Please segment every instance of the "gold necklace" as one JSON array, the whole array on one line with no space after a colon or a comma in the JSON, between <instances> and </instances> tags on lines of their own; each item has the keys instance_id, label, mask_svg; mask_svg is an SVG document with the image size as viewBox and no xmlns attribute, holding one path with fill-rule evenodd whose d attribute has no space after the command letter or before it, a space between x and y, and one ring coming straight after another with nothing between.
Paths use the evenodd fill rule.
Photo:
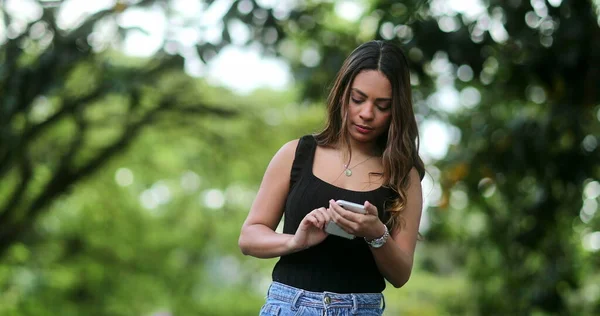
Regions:
<instances>
[{"instance_id":1,"label":"gold necklace","mask_svg":"<svg viewBox=\"0 0 600 316\"><path fill-rule=\"evenodd\" d=\"M350 165L348 164L344 164L344 169L345 167L344 174L348 177L350 177L352 174L352 169L374 157L372 156L369 157L361 162L351 167L347 167Z\"/></svg>"}]
</instances>

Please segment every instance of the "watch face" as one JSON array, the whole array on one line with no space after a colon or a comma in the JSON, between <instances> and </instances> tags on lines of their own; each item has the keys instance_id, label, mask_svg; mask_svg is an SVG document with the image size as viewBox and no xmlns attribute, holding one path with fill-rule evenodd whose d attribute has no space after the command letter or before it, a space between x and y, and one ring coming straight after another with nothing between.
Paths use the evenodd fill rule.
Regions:
<instances>
[{"instance_id":1,"label":"watch face","mask_svg":"<svg viewBox=\"0 0 600 316\"><path fill-rule=\"evenodd\" d=\"M377 248L382 247L385 242L385 240L376 240L374 241L373 241L371 245L373 246L371 247Z\"/></svg>"},{"instance_id":2,"label":"watch face","mask_svg":"<svg viewBox=\"0 0 600 316\"><path fill-rule=\"evenodd\" d=\"M383 246L389 237L390 236L388 231L387 227L386 227L384 235L382 237L375 239L371 241L367 241L367 242L371 247L376 248Z\"/></svg>"}]
</instances>

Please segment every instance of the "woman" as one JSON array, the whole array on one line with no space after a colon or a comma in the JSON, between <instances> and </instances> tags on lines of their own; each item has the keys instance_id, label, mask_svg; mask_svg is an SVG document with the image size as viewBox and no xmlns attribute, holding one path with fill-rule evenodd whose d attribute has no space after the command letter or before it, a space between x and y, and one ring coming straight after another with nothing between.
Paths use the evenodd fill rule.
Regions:
<instances>
[{"instance_id":1,"label":"woman","mask_svg":"<svg viewBox=\"0 0 600 316\"><path fill-rule=\"evenodd\" d=\"M412 106L408 63L403 52L389 42L373 41L359 46L345 61L338 74L328 98L328 119L325 129L318 134L305 136L287 143L277 152L268 166L259 190L240 234L239 245L244 254L262 258L281 257L273 269L273 282L269 289L266 303L261 310L260 315L381 315L385 306L382 292L387 281L398 289L407 282L411 273L422 208L421 180L424 173L424 165L418 154L418 130ZM360 238L348 239L328 234L325 230L330 221L348 233ZM336 200L344 200L364 205L366 213L362 214L345 210L337 204ZM284 213L283 233L274 232Z\"/></svg>"}]
</instances>

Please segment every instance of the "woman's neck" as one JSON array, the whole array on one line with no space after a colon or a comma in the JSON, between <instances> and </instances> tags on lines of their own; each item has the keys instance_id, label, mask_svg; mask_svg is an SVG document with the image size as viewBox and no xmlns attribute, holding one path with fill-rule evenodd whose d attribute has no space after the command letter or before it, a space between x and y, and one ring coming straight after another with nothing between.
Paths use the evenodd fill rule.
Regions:
<instances>
[{"instance_id":1,"label":"woman's neck","mask_svg":"<svg viewBox=\"0 0 600 316\"><path fill-rule=\"evenodd\" d=\"M380 151L377 146L375 142L370 142L368 143L358 142L350 137L349 142L350 148L352 152L352 158L369 157L377 156L381 155Z\"/></svg>"}]
</instances>

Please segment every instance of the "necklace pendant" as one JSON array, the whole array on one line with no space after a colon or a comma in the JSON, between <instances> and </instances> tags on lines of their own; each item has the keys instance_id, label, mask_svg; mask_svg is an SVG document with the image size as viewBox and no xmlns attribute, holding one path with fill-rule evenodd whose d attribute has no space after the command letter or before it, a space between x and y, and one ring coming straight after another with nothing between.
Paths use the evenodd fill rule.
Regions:
<instances>
[{"instance_id":1,"label":"necklace pendant","mask_svg":"<svg viewBox=\"0 0 600 316\"><path fill-rule=\"evenodd\" d=\"M350 177L352 175L352 171L350 169L346 169L344 172L347 177Z\"/></svg>"}]
</instances>

